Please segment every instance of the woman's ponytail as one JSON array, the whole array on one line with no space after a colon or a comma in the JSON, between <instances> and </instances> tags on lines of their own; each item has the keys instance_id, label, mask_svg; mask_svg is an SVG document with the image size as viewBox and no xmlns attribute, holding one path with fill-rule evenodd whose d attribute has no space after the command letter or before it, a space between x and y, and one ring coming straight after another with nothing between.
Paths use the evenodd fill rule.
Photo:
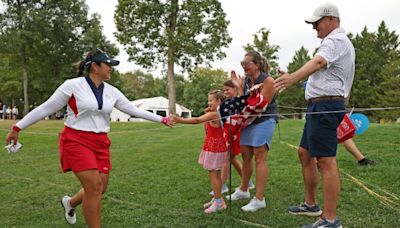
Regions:
<instances>
[{"instance_id":1,"label":"woman's ponytail","mask_svg":"<svg viewBox=\"0 0 400 228\"><path fill-rule=\"evenodd\" d=\"M271 66L270 66L269 62L266 57L262 56L262 64L261 71L265 73L269 74L271 70Z\"/></svg>"},{"instance_id":2,"label":"woman's ponytail","mask_svg":"<svg viewBox=\"0 0 400 228\"><path fill-rule=\"evenodd\" d=\"M78 70L77 71L77 77L80 77L84 75L85 60L81 61L80 61L77 66Z\"/></svg>"},{"instance_id":3,"label":"woman's ponytail","mask_svg":"<svg viewBox=\"0 0 400 228\"><path fill-rule=\"evenodd\" d=\"M271 67L267 58L263 56L258 52L253 50L249 51L248 51L245 56L250 56L252 57L252 61L256 64L259 64L259 68L257 68L261 71L259 72L263 72L269 74L271 70Z\"/></svg>"},{"instance_id":4,"label":"woman's ponytail","mask_svg":"<svg viewBox=\"0 0 400 228\"><path fill-rule=\"evenodd\" d=\"M86 52L86 56L84 60L80 61L77 65L78 70L77 73L77 77L79 77L84 76L85 68L86 66L86 70L89 74L91 66L92 61L91 60L91 59L96 53L96 51L92 51L87 53Z\"/></svg>"}]
</instances>

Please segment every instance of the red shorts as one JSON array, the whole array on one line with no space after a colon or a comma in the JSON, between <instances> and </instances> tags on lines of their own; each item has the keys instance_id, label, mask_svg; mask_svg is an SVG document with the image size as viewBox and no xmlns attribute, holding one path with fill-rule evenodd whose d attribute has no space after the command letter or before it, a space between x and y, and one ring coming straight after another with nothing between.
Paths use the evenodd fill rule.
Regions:
<instances>
[{"instance_id":1,"label":"red shorts","mask_svg":"<svg viewBox=\"0 0 400 228\"><path fill-rule=\"evenodd\" d=\"M63 172L72 171L75 173L87 170L96 169L102 173L109 174L111 169L110 156L110 152L109 148L111 143L106 133L96 133L76 130L65 126L59 137L60 157L61 165Z\"/></svg>"}]
</instances>

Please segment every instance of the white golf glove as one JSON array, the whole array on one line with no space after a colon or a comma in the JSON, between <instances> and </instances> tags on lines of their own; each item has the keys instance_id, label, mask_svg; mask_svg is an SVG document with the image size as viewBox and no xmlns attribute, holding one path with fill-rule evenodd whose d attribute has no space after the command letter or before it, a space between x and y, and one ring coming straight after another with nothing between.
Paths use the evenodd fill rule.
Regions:
<instances>
[{"instance_id":1,"label":"white golf glove","mask_svg":"<svg viewBox=\"0 0 400 228\"><path fill-rule=\"evenodd\" d=\"M22 146L23 145L19 142L18 141L16 145L15 146L13 142L12 141L9 145L5 146L5 148L8 152L9 154L12 153L16 153Z\"/></svg>"}]
</instances>

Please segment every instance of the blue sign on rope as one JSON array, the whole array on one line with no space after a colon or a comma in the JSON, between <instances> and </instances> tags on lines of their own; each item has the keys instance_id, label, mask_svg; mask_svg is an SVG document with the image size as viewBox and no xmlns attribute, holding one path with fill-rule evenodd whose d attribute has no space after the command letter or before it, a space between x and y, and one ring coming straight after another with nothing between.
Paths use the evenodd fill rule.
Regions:
<instances>
[{"instance_id":1,"label":"blue sign on rope","mask_svg":"<svg viewBox=\"0 0 400 228\"><path fill-rule=\"evenodd\" d=\"M356 129L356 130L355 134L358 135L363 133L367 130L369 126L369 122L368 117L363 114L359 113L355 113L351 115L350 118Z\"/></svg>"}]
</instances>

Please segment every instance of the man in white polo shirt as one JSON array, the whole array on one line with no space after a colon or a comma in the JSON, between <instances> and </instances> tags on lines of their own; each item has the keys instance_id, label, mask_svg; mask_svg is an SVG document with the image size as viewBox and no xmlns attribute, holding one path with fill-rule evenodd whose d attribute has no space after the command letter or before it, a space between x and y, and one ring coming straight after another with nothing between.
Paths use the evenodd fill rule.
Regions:
<instances>
[{"instance_id":1,"label":"man in white polo shirt","mask_svg":"<svg viewBox=\"0 0 400 228\"><path fill-rule=\"evenodd\" d=\"M317 7L311 17L306 20L317 32L317 37L323 39L316 55L299 69L293 73L281 72L281 76L275 82L275 88L281 92L287 87L303 79L308 79L305 96L308 102L307 112L324 112L320 114L306 114L306 122L298 152L303 171L303 175L306 192L304 201L298 206L289 207L289 213L297 215L322 216L314 224L303 226L312 228L323 227L333 227L337 228L342 226L336 214L337 203L340 190L340 180L336 161L337 139L336 130L344 115L345 106L344 98L349 96L354 76L355 64L355 53L353 45L340 25L340 20L338 8L329 2ZM318 181L318 174L317 163L322 175L322 184L324 207L322 212L316 201L316 197Z\"/></svg>"}]
</instances>

